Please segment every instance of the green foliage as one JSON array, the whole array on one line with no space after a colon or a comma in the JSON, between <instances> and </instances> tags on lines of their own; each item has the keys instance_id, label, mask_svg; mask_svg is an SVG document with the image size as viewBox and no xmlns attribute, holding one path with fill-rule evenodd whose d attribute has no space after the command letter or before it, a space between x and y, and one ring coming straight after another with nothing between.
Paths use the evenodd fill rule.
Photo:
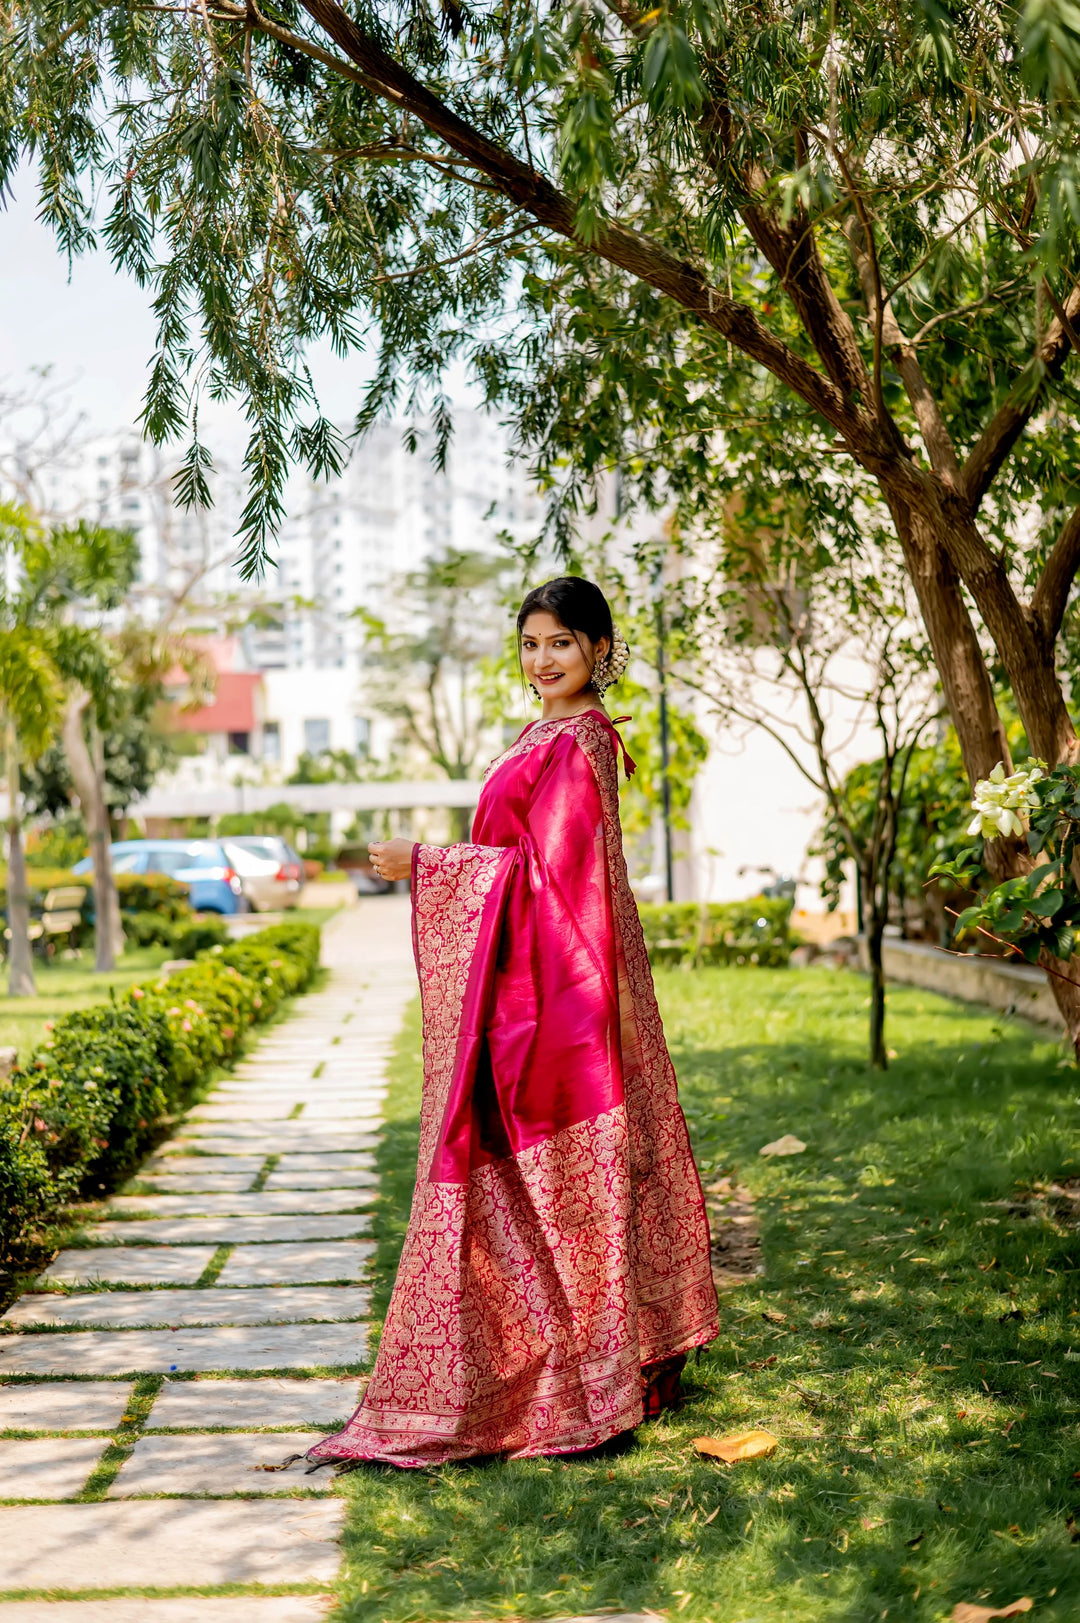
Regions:
<instances>
[{"instance_id":1,"label":"green foliage","mask_svg":"<svg viewBox=\"0 0 1080 1623\"><path fill-rule=\"evenodd\" d=\"M16 1237L47 1217L63 1191L50 1168L44 1149L33 1132L34 1118L28 1107L8 1111L0 1104L0 1272L11 1258Z\"/></svg>"},{"instance_id":2,"label":"green foliage","mask_svg":"<svg viewBox=\"0 0 1080 1623\"><path fill-rule=\"evenodd\" d=\"M301 828L307 828L312 814L306 814L290 803L278 802L264 810L250 813L229 813L220 817L215 824L215 834L222 838L232 835L278 835L294 840L296 831Z\"/></svg>"},{"instance_id":3,"label":"green foliage","mask_svg":"<svg viewBox=\"0 0 1080 1623\"><path fill-rule=\"evenodd\" d=\"M977 901L960 912L955 925L957 939L971 938L981 931L1018 949L1029 962L1037 963L1045 952L1065 961L1073 956L1080 936L1080 889L1076 873L1080 848L1080 766L1062 764L1051 770L1038 785L1039 806L1030 813L1026 844L1035 864L1028 871L984 891ZM930 871L961 888L974 889L987 886L986 840L981 838L959 851L953 860L936 863Z\"/></svg>"},{"instance_id":4,"label":"green foliage","mask_svg":"<svg viewBox=\"0 0 1080 1623\"><path fill-rule=\"evenodd\" d=\"M293 784L356 783L363 780L363 762L354 754L344 749L331 750L315 754L305 751L298 756L296 766L286 781ZM219 833L227 832L223 825L228 820L224 818L219 821ZM243 832L237 828L234 832Z\"/></svg>"},{"instance_id":5,"label":"green foliage","mask_svg":"<svg viewBox=\"0 0 1080 1623\"><path fill-rule=\"evenodd\" d=\"M171 1107L167 1037L163 1022L147 1014L137 1005L122 1000L70 1013L55 1024L48 1039L28 1060L25 1071L15 1073L11 1085L17 1095L20 1090L44 1126L37 1136L51 1165L56 1171L77 1170L79 1187L84 1193L96 1192L130 1171L148 1137L152 1123Z\"/></svg>"},{"instance_id":6,"label":"green foliage","mask_svg":"<svg viewBox=\"0 0 1080 1623\"><path fill-rule=\"evenodd\" d=\"M173 918L156 911L123 913L123 928L128 942L141 947L161 946L169 949L173 956L179 958L192 957L217 945L222 945L228 940L228 931L224 918L209 913L198 917L188 912L187 916Z\"/></svg>"},{"instance_id":7,"label":"green foliage","mask_svg":"<svg viewBox=\"0 0 1080 1623\"><path fill-rule=\"evenodd\" d=\"M658 692L624 677L613 690L606 707L613 713L621 713L625 707L632 719L620 729L636 768L635 775L621 786L621 817L626 833L643 832L651 828L663 802ZM687 816L696 776L708 755L708 744L689 711L669 699L667 708L668 730L668 777L674 829L689 828Z\"/></svg>"},{"instance_id":8,"label":"green foliage","mask_svg":"<svg viewBox=\"0 0 1080 1623\"><path fill-rule=\"evenodd\" d=\"M190 919L189 888L185 883L165 874L151 873L143 874L124 873L114 876L122 911L134 913L154 912L165 919L185 922ZM89 874L85 880L89 885Z\"/></svg>"},{"instance_id":9,"label":"green foliage","mask_svg":"<svg viewBox=\"0 0 1080 1623\"><path fill-rule=\"evenodd\" d=\"M340 354L361 350L375 326L385 342L360 422L394 406L432 410L443 449L451 424L442 382L453 360L464 358L492 402L507 402L555 486L626 448L627 494L655 478L660 443L678 447L675 487L687 492L712 459L710 432L752 398L748 419L832 450L801 403L794 412L709 327L611 260L610 221L681 265L701 266L715 289L798 353L810 345L747 223L750 212L815 234L837 297L851 309L859 297L844 231L855 181L878 230L880 267L902 329L911 335L934 319L919 351L948 427L962 447L1007 394L1054 386L1032 358L1040 274L1070 263L1078 224L1077 23L1071 0L1033 0L1024 7L904 5L777 6L765 19L730 0L686 0L642 11L527 5L521 0L441 13L396 4L358 13L360 80L332 66L339 48L303 7L265 18L231 4L192 20L168 6L113 0L72 19L62 0L29 0L8 35L1 90L5 109L2 179L28 158L37 166L41 213L67 254L100 242L153 297L159 328L144 417L153 438L191 435L177 489L185 503L209 501L211 458L197 431L197 381L246 400L251 500L243 518L248 561L256 564L282 511L284 482L294 459L321 478L339 466L344 448L315 400L304 351L322 339ZM424 100L471 127L470 152L486 150L516 184L482 175L409 109ZM1020 458L1060 490L1075 484L1075 457L1047 469L1045 448L1076 435L1071 412L1038 430L1042 448ZM881 389L907 434L913 419L896 373L886 365ZM873 323L860 322L857 342L870 361ZM815 501L849 504L815 478Z\"/></svg>"},{"instance_id":10,"label":"green foliage","mask_svg":"<svg viewBox=\"0 0 1080 1623\"><path fill-rule=\"evenodd\" d=\"M175 762L177 752L171 735L159 725L156 685L123 681L115 671L101 672L108 685L100 694L107 719L102 729L106 803L115 824L133 802L145 796L159 775ZM31 765L24 765L21 776L26 808L32 814L47 814L62 825L72 818L71 804L74 787L65 750L55 742ZM83 850L78 855L86 854L86 842L83 836Z\"/></svg>"},{"instance_id":11,"label":"green foliage","mask_svg":"<svg viewBox=\"0 0 1080 1623\"><path fill-rule=\"evenodd\" d=\"M790 933L791 899L758 896L741 902L645 905L638 908L651 962L697 968L706 965L753 965L763 967L782 967L788 964L793 944Z\"/></svg>"},{"instance_id":12,"label":"green foliage","mask_svg":"<svg viewBox=\"0 0 1080 1623\"><path fill-rule=\"evenodd\" d=\"M29 831L26 840L26 859L31 867L43 867L68 870L88 855L88 842L82 816L69 810L67 813Z\"/></svg>"},{"instance_id":13,"label":"green foliage","mask_svg":"<svg viewBox=\"0 0 1080 1623\"><path fill-rule=\"evenodd\" d=\"M890 878L891 887L897 896L917 897L928 882L935 865L954 857L966 842L962 826L965 816L970 820L970 791L954 730L950 729L940 743L903 752L896 769L906 771L904 800L898 809L897 841ZM820 891L830 911L836 910L851 858L849 845L835 815L827 815L809 854L824 859L825 872ZM881 769L881 761L857 764L846 776L841 786L843 804L857 837L865 839L872 825Z\"/></svg>"},{"instance_id":14,"label":"green foliage","mask_svg":"<svg viewBox=\"0 0 1080 1623\"><path fill-rule=\"evenodd\" d=\"M17 624L0 626L0 704L14 722L22 755L29 760L40 756L48 746L61 720L62 691L52 638L39 629Z\"/></svg>"},{"instance_id":15,"label":"green foliage","mask_svg":"<svg viewBox=\"0 0 1080 1623\"><path fill-rule=\"evenodd\" d=\"M261 1019L268 1019L283 998L292 995L312 977L318 962L319 934L311 925L284 923L259 932L257 935L211 949L222 963L249 979L256 988L253 1004Z\"/></svg>"},{"instance_id":16,"label":"green foliage","mask_svg":"<svg viewBox=\"0 0 1080 1623\"><path fill-rule=\"evenodd\" d=\"M305 855L317 856L324 861L332 860L334 849L330 836L330 813L304 813L288 802L279 802L259 812L226 814L216 821L214 836L224 838L230 835L280 835L296 846L303 843ZM358 781L359 763L347 751L329 753L343 758L342 763L328 765L325 756L316 758L305 753L299 757L297 768L290 782ZM306 836L306 842L297 840L301 830ZM315 777L304 776L309 771L314 771ZM347 771L346 763L353 764Z\"/></svg>"},{"instance_id":17,"label":"green foliage","mask_svg":"<svg viewBox=\"0 0 1080 1623\"><path fill-rule=\"evenodd\" d=\"M0 1268L11 1260L24 1233L74 1193L98 1194L129 1174L153 1139L162 1117L183 1107L194 1089L240 1053L251 1025L267 1021L283 1000L307 986L319 962L319 930L299 922L273 927L232 946L213 945L188 968L165 980L133 988L105 1003L64 1015L22 1067L0 1082Z\"/></svg>"}]
</instances>

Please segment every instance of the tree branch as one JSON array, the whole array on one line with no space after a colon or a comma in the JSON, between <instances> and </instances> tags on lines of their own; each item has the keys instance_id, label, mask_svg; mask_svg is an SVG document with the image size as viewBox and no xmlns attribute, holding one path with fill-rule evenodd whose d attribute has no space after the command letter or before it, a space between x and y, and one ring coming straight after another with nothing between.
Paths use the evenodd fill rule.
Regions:
<instances>
[{"instance_id":1,"label":"tree branch","mask_svg":"<svg viewBox=\"0 0 1080 1623\"><path fill-rule=\"evenodd\" d=\"M865 243L861 239L865 231L861 218L849 220L845 230L868 307L874 316L876 329L879 323L882 343L893 357L920 430L932 469L948 484L954 487L959 483L960 471L954 445L918 360L914 346L906 339L891 307L883 298L880 280Z\"/></svg>"},{"instance_id":2,"label":"tree branch","mask_svg":"<svg viewBox=\"0 0 1080 1623\"><path fill-rule=\"evenodd\" d=\"M1060 630L1070 590L1080 567L1080 503L1068 516L1042 569L1030 603L1030 611L1048 644L1052 643Z\"/></svg>"},{"instance_id":3,"label":"tree branch","mask_svg":"<svg viewBox=\"0 0 1080 1623\"><path fill-rule=\"evenodd\" d=\"M961 476L962 488L974 513L1042 400L1046 379L1060 374L1070 347L1069 327L1080 318L1080 288L1074 288L1061 308L1066 322L1056 315L1036 348L1034 356L984 431L964 463Z\"/></svg>"},{"instance_id":4,"label":"tree branch","mask_svg":"<svg viewBox=\"0 0 1080 1623\"><path fill-rule=\"evenodd\" d=\"M334 0L300 0L305 10L349 60L345 61L258 14L258 25L267 33L370 89L371 93L409 113L488 178L509 198L546 228L605 259L668 296L787 385L853 444L867 439L871 426L844 389L823 375L764 327L751 309L710 284L699 269L641 233L611 220L601 223L592 242L584 240L578 231L574 203L542 174L462 119L371 39Z\"/></svg>"},{"instance_id":5,"label":"tree branch","mask_svg":"<svg viewBox=\"0 0 1080 1623\"><path fill-rule=\"evenodd\" d=\"M456 255L441 261L428 261L399 272L388 272L375 277L372 284L376 286L398 281L409 280L435 270L441 270L459 263L481 251L485 246L497 247L513 240L527 232L537 229L536 223L531 221L514 230L494 238L491 232L481 234Z\"/></svg>"},{"instance_id":6,"label":"tree branch","mask_svg":"<svg viewBox=\"0 0 1080 1623\"><path fill-rule=\"evenodd\" d=\"M739 210L757 246L770 263L835 386L852 402L873 395L871 377L865 364L851 319L840 303L822 261L813 227L803 211L797 209L789 225L782 224L774 212L749 201ZM764 185L764 176L757 176L760 187Z\"/></svg>"}]
</instances>

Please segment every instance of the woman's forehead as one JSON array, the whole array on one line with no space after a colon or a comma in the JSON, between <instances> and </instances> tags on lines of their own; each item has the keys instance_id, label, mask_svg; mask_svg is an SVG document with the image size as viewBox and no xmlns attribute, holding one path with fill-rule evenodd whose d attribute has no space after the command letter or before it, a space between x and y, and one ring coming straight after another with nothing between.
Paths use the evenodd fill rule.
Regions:
<instances>
[{"instance_id":1,"label":"woman's forehead","mask_svg":"<svg viewBox=\"0 0 1080 1623\"><path fill-rule=\"evenodd\" d=\"M529 614L522 627L522 635L534 636L573 635L572 631L560 622L551 612L544 610L535 610Z\"/></svg>"}]
</instances>

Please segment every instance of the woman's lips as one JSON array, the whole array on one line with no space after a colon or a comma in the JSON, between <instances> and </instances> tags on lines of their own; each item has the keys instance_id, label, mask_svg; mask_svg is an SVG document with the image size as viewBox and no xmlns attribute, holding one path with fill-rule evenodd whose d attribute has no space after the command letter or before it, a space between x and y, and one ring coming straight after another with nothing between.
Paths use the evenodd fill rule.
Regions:
<instances>
[{"instance_id":1,"label":"woman's lips","mask_svg":"<svg viewBox=\"0 0 1080 1623\"><path fill-rule=\"evenodd\" d=\"M552 683L556 681L561 680L564 673L556 673L552 675L538 676L536 679L543 683Z\"/></svg>"}]
</instances>

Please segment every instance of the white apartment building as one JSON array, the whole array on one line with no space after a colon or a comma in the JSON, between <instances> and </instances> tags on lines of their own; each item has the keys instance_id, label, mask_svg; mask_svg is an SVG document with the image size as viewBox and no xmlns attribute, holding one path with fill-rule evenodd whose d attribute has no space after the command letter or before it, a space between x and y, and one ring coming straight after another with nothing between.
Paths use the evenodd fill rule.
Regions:
<instances>
[{"instance_id":1,"label":"white apartment building","mask_svg":"<svg viewBox=\"0 0 1080 1623\"><path fill-rule=\"evenodd\" d=\"M168 622L201 638L221 672L220 727L210 706L196 718L207 749L182 761L178 779L201 787L244 780L276 781L293 772L300 754L337 750L380 757L389 751L392 727L369 700L365 616L384 620L401 631L400 578L447 550L497 552L502 532L521 543L533 539L541 524L541 507L521 465L509 461L507 435L494 420L472 409L455 413L455 430L445 471L433 466L430 440L409 451L403 423L379 423L355 449L341 476L316 482L298 470L286 495L287 514L272 563L260 581L244 582L237 567L237 528L246 496L242 476L223 459L209 476L215 504L207 509L181 509L174 497L175 460L127 430L70 447L63 462L34 471L32 501L47 522L81 519L132 529L139 541L141 571L129 605L149 623Z\"/></svg>"},{"instance_id":2,"label":"white apartment building","mask_svg":"<svg viewBox=\"0 0 1080 1623\"><path fill-rule=\"evenodd\" d=\"M491 418L467 409L455 415L455 432L445 473L432 466L430 444L410 453L401 423L378 424L360 444L340 478L307 485L291 494L289 519L282 532L276 577L267 579L267 594L276 594L282 605L280 631L251 629L245 642L253 662L267 669L354 669L362 659L365 634L361 613L395 621L394 583L428 559L450 550L495 552L502 531L519 543L533 538L541 525L541 507L522 467L508 460L506 436Z\"/></svg>"}]
</instances>

